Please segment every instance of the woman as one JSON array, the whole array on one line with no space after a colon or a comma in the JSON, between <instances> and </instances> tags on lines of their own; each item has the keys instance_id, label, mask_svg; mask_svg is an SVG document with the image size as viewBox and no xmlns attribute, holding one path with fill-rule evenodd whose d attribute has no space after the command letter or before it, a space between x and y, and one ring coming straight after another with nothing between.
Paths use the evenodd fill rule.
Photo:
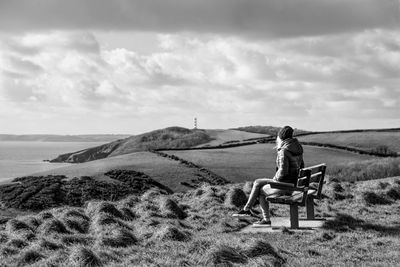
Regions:
<instances>
[{"instance_id":1,"label":"woman","mask_svg":"<svg viewBox=\"0 0 400 267\"><path fill-rule=\"evenodd\" d=\"M296 185L299 171L299 169L304 167L303 154L303 148L296 138L293 138L293 129L289 126L284 126L279 132L276 140L277 146L277 160L276 158L277 169L276 173L272 179L263 178L257 179L254 181L248 201L242 210L233 216L254 216L254 213L251 209L258 198L261 207L263 218L259 221L254 224L256 225L271 225L269 209L269 202L265 199L271 195L282 195L290 193L290 191L280 189L272 188L269 183L274 182L290 183Z\"/></svg>"}]
</instances>

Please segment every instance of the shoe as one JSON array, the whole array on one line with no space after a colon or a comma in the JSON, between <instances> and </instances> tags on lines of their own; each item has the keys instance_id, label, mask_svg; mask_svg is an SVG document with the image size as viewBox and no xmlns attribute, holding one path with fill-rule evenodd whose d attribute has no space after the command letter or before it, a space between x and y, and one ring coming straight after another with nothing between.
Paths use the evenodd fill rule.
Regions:
<instances>
[{"instance_id":1,"label":"shoe","mask_svg":"<svg viewBox=\"0 0 400 267\"><path fill-rule=\"evenodd\" d=\"M270 220L262 219L261 220L253 223L253 226L259 227L266 226L271 226L271 222Z\"/></svg>"},{"instance_id":2,"label":"shoe","mask_svg":"<svg viewBox=\"0 0 400 267\"><path fill-rule=\"evenodd\" d=\"M231 215L234 217L256 217L256 215L251 209L249 210L242 210L237 213Z\"/></svg>"}]
</instances>

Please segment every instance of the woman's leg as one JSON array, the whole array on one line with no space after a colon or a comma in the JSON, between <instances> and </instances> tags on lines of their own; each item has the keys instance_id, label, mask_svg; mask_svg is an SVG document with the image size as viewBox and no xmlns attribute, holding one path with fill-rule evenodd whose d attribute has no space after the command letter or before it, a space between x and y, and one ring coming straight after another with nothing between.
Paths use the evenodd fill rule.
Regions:
<instances>
[{"instance_id":1,"label":"woman's leg","mask_svg":"<svg viewBox=\"0 0 400 267\"><path fill-rule=\"evenodd\" d=\"M243 210L247 210L251 209L258 197L259 197L261 188L266 185L270 182L274 180L266 178L265 178L259 178L261 179L256 179L253 184L251 192L248 200L246 204L243 209Z\"/></svg>"},{"instance_id":2,"label":"woman's leg","mask_svg":"<svg viewBox=\"0 0 400 267\"><path fill-rule=\"evenodd\" d=\"M270 214L269 207L269 203L267 199L268 196L276 194L280 194L284 193L283 191L279 189L273 188L268 184L264 186L263 186L259 196L260 207L262 211L263 220L264 218L266 221L270 221Z\"/></svg>"}]
</instances>

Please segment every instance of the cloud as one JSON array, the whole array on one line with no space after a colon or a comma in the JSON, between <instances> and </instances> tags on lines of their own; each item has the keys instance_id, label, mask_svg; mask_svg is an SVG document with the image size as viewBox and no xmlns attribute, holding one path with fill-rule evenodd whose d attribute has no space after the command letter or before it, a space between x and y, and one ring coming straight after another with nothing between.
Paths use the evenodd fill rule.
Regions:
<instances>
[{"instance_id":1,"label":"cloud","mask_svg":"<svg viewBox=\"0 0 400 267\"><path fill-rule=\"evenodd\" d=\"M399 4L397 0L302 0L207 0L203 1L193 0L132 0L72 0L66 1L42 0L36 1L24 0L0 1L0 23L2 30L11 32L20 31L57 30L63 29L68 30L84 29L89 30L117 30L150 31L161 33L194 32L249 36L253 38L290 37L303 36L322 35L357 31L375 28L399 28L400 18Z\"/></svg>"},{"instance_id":2,"label":"cloud","mask_svg":"<svg viewBox=\"0 0 400 267\"><path fill-rule=\"evenodd\" d=\"M397 108L400 104L399 74L400 36L398 32L387 30L371 30L355 34L345 34L322 37L303 37L288 39L249 42L240 38L212 36L184 35L159 35L160 51L150 54L142 54L123 48L116 49L103 47L94 34L87 32L56 32L37 34L27 34L3 40L0 44L0 114L18 126L31 120L43 122L49 130L52 124L59 131L74 129L79 132L94 131L106 123L116 128L109 131L136 129L150 130L187 121L190 128L194 116L210 128L225 128L243 125L260 124L270 125L293 124L298 128L315 129L331 129L335 122L337 128L369 127L370 122L377 127L392 127L394 123L399 123L400 113Z\"/></svg>"}]
</instances>

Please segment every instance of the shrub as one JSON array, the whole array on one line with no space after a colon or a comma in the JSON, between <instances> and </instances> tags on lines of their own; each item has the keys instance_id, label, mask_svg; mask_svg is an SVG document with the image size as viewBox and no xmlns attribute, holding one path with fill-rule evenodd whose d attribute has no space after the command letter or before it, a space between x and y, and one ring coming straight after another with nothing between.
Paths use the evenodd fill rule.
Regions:
<instances>
[{"instance_id":1,"label":"shrub","mask_svg":"<svg viewBox=\"0 0 400 267\"><path fill-rule=\"evenodd\" d=\"M246 204L247 200L247 197L245 193L242 189L238 188L231 188L226 195L225 202L225 204L229 206L242 207Z\"/></svg>"},{"instance_id":2,"label":"shrub","mask_svg":"<svg viewBox=\"0 0 400 267\"><path fill-rule=\"evenodd\" d=\"M383 205L390 204L393 202L387 198L386 197L386 196L379 195L374 192L368 191L362 193L362 199L364 200L366 204L373 205Z\"/></svg>"},{"instance_id":3,"label":"shrub","mask_svg":"<svg viewBox=\"0 0 400 267\"><path fill-rule=\"evenodd\" d=\"M233 248L229 246L224 245L220 245L213 248L206 256L205 263L208 267L208 265L213 266L232 266L232 263L245 264L246 264L248 260L245 254L240 251Z\"/></svg>"},{"instance_id":4,"label":"shrub","mask_svg":"<svg viewBox=\"0 0 400 267\"><path fill-rule=\"evenodd\" d=\"M161 210L169 217L177 218L179 219L183 219L187 217L187 214L180 208L176 202L169 198L165 198L161 199Z\"/></svg>"},{"instance_id":5,"label":"shrub","mask_svg":"<svg viewBox=\"0 0 400 267\"><path fill-rule=\"evenodd\" d=\"M24 252L19 260L19 265L23 266L28 264L32 264L44 258L44 256L38 252L34 250L29 250L25 252Z\"/></svg>"},{"instance_id":6,"label":"shrub","mask_svg":"<svg viewBox=\"0 0 400 267\"><path fill-rule=\"evenodd\" d=\"M79 246L80 247L74 247L71 254L70 255L69 260L71 264L71 266L88 267L92 267L103 266L103 265L100 259L93 251L88 248Z\"/></svg>"}]
</instances>

